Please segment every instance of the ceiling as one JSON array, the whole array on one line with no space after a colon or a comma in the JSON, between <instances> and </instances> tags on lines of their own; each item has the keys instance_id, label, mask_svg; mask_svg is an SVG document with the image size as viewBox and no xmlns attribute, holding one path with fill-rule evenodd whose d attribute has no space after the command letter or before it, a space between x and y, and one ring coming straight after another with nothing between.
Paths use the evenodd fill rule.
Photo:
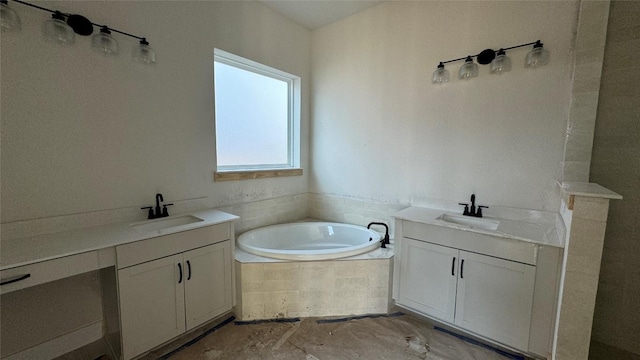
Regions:
<instances>
[{"instance_id":1,"label":"ceiling","mask_svg":"<svg viewBox=\"0 0 640 360\"><path fill-rule=\"evenodd\" d=\"M347 17L383 2L378 0L328 0L324 1L312 0L259 0L266 6L295 22L310 30L316 29Z\"/></svg>"}]
</instances>

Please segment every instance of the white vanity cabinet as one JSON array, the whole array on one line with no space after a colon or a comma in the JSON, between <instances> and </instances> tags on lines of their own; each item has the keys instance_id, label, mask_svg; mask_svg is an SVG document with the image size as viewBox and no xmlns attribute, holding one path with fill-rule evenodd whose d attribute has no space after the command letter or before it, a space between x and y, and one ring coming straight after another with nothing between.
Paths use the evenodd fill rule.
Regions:
<instances>
[{"instance_id":1,"label":"white vanity cabinet","mask_svg":"<svg viewBox=\"0 0 640 360\"><path fill-rule=\"evenodd\" d=\"M400 260L401 270L399 297L396 302L444 321L449 322L454 322L457 280L455 262L459 250L407 238L402 241L402 252L403 256Z\"/></svg>"},{"instance_id":2,"label":"white vanity cabinet","mask_svg":"<svg viewBox=\"0 0 640 360\"><path fill-rule=\"evenodd\" d=\"M185 290L185 310L186 332L231 309L232 305L232 291L231 262L232 258L230 246L230 240L220 243L193 250L183 254L184 262L187 266L186 278L184 282Z\"/></svg>"},{"instance_id":3,"label":"white vanity cabinet","mask_svg":"<svg viewBox=\"0 0 640 360\"><path fill-rule=\"evenodd\" d=\"M550 349L556 298L558 266L561 260L560 248L540 246L530 243L429 224L396 219L396 256L394 278L394 297L397 305L424 315L455 328L516 350L547 357Z\"/></svg>"},{"instance_id":4,"label":"white vanity cabinet","mask_svg":"<svg viewBox=\"0 0 640 360\"><path fill-rule=\"evenodd\" d=\"M448 247L408 238L402 240L402 265L398 303L443 321L455 324L473 332L520 349L526 349L528 343L535 274L535 267L511 261L464 251Z\"/></svg>"},{"instance_id":5,"label":"white vanity cabinet","mask_svg":"<svg viewBox=\"0 0 640 360\"><path fill-rule=\"evenodd\" d=\"M463 251L460 251L455 321L456 325L518 349L527 349L529 337L535 278L535 267L520 263Z\"/></svg>"},{"instance_id":6,"label":"white vanity cabinet","mask_svg":"<svg viewBox=\"0 0 640 360\"><path fill-rule=\"evenodd\" d=\"M232 308L232 254L229 224L220 224L201 228L124 245L116 248L118 268L118 285L121 326L122 356L125 360L133 358L210 320Z\"/></svg>"},{"instance_id":7,"label":"white vanity cabinet","mask_svg":"<svg viewBox=\"0 0 640 360\"><path fill-rule=\"evenodd\" d=\"M174 255L127 268L118 271L123 357L129 359L171 339L185 332L184 304L184 283L178 282L178 265L182 263L182 255Z\"/></svg>"}]
</instances>

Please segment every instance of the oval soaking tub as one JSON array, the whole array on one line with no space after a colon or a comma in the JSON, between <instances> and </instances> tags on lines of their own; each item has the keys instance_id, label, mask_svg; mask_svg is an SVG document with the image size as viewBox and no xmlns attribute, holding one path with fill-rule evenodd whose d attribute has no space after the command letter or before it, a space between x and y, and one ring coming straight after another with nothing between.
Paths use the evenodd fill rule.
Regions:
<instances>
[{"instance_id":1,"label":"oval soaking tub","mask_svg":"<svg viewBox=\"0 0 640 360\"><path fill-rule=\"evenodd\" d=\"M374 231L359 226L346 224L325 222L301 222L269 226L252 230L240 235L237 241L239 248L249 253L272 258L288 260L322 260L346 257L365 253L380 246L380 234Z\"/></svg>"}]
</instances>

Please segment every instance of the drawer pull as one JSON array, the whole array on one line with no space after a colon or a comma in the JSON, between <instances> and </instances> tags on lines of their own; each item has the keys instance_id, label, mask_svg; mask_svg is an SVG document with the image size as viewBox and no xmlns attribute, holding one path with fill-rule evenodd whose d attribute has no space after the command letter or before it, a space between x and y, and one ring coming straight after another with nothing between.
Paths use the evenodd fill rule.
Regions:
<instances>
[{"instance_id":1,"label":"drawer pull","mask_svg":"<svg viewBox=\"0 0 640 360\"><path fill-rule=\"evenodd\" d=\"M190 261L188 260L186 261L188 268L188 275L187 280L190 280L191 278L191 270Z\"/></svg>"},{"instance_id":2,"label":"drawer pull","mask_svg":"<svg viewBox=\"0 0 640 360\"><path fill-rule=\"evenodd\" d=\"M23 274L25 275L20 275L16 276L6 279L1 280L0 282L0 286L3 285L9 284L27 279L28 278L32 275L30 274Z\"/></svg>"},{"instance_id":3,"label":"drawer pull","mask_svg":"<svg viewBox=\"0 0 640 360\"><path fill-rule=\"evenodd\" d=\"M179 285L182 281L182 276L183 278L182 271L182 267L180 263L178 263L179 273L179 283L178 281Z\"/></svg>"}]
</instances>

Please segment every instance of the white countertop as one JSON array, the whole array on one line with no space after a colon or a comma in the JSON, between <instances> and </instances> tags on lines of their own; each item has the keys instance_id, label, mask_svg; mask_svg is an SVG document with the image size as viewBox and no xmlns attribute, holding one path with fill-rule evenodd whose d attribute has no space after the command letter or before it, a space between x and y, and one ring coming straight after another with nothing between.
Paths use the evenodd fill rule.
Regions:
<instances>
[{"instance_id":1,"label":"white countertop","mask_svg":"<svg viewBox=\"0 0 640 360\"><path fill-rule=\"evenodd\" d=\"M0 255L0 271L16 267L92 251L100 250L128 243L217 224L236 220L240 217L225 212L210 209L191 212L154 220L148 220L149 222L166 220L185 215L191 215L204 220L198 222L152 231L142 231L130 226L130 222L110 224L34 236L10 239L2 239Z\"/></svg>"},{"instance_id":2,"label":"white countertop","mask_svg":"<svg viewBox=\"0 0 640 360\"><path fill-rule=\"evenodd\" d=\"M489 217L484 217L481 219L486 219L499 221L499 227L495 230L490 230L452 223L437 218L444 214L455 215L461 214L445 210L426 208L413 206L400 211L393 215L397 219L405 220L455 229L521 241L548 246L559 247L563 247L562 241L558 238L556 230L554 225L548 224Z\"/></svg>"}]
</instances>

